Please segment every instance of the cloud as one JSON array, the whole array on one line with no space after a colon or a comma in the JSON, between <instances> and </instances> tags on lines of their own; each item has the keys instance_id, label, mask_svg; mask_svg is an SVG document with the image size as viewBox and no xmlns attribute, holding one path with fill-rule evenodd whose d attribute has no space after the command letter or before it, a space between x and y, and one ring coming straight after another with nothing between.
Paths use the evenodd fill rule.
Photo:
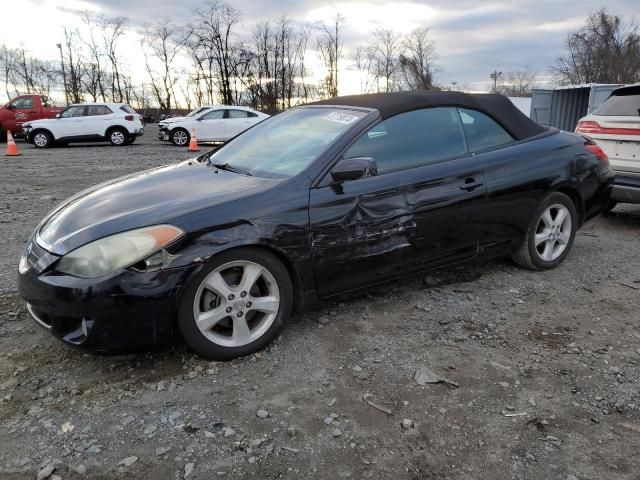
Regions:
<instances>
[{"instance_id":1,"label":"cloud","mask_svg":"<svg viewBox=\"0 0 640 480\"><path fill-rule=\"evenodd\" d=\"M329 20L337 10L347 19L343 28L345 57L357 46L368 43L373 29L380 27L406 32L417 27L428 27L437 44L441 67L440 82L447 84L453 81L481 87L489 85L489 73L495 69L505 71L527 66L545 76L549 67L563 51L567 33L582 26L588 14L602 7L602 0L510 0L479 2L475 0L388 1L382 0L336 0L329 3L324 0L228 0L229 4L243 12L243 31L249 31L255 23L285 15L295 20L314 23ZM128 16L132 30L139 30L145 22L162 19L171 19L178 23L186 22L196 9L206 4L204 0L22 0L21 7L7 12L0 40L16 46L22 43L36 55L57 60L59 54L54 44L62 38L62 27L81 23L78 12L88 10L112 16L123 15ZM609 0L605 3L609 11L629 19L637 14L638 0ZM130 35L127 61L134 67L140 63L139 45L134 35ZM18 16L37 20L25 30L19 27Z\"/></svg>"}]
</instances>

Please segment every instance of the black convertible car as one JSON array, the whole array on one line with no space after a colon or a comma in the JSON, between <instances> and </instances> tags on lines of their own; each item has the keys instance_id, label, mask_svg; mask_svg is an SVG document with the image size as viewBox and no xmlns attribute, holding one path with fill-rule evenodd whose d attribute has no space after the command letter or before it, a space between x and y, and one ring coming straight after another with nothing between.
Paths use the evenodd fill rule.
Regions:
<instances>
[{"instance_id":1,"label":"black convertible car","mask_svg":"<svg viewBox=\"0 0 640 480\"><path fill-rule=\"evenodd\" d=\"M340 97L291 109L254 126L219 149L198 158L120 178L79 193L51 212L36 228L19 264L19 291L35 321L68 344L98 351L121 351L170 343L182 337L193 350L213 359L229 359L262 349L282 331L292 311L302 311L323 299L418 272L460 262L509 255L521 266L541 270L556 267L569 253L577 230L608 205L613 177L606 155L592 142L580 136L543 127L529 120L503 96L428 92L413 92Z\"/></svg>"}]
</instances>

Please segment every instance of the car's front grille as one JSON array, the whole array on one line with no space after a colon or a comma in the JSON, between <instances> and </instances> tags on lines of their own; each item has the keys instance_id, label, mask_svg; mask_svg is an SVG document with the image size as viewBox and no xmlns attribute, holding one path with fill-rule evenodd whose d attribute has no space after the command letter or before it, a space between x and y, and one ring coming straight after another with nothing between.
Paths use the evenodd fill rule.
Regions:
<instances>
[{"instance_id":1,"label":"car's front grille","mask_svg":"<svg viewBox=\"0 0 640 480\"><path fill-rule=\"evenodd\" d=\"M26 256L27 265L30 269L46 252L46 251L32 239L28 244L25 252Z\"/></svg>"}]
</instances>

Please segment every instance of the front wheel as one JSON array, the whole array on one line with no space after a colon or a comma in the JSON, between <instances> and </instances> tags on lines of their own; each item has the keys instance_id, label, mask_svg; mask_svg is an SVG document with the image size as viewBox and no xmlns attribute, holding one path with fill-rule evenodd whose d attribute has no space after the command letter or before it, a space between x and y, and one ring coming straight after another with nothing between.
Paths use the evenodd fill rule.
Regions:
<instances>
[{"instance_id":1,"label":"front wheel","mask_svg":"<svg viewBox=\"0 0 640 480\"><path fill-rule=\"evenodd\" d=\"M535 270L544 270L554 268L566 258L572 246L578 226L576 208L571 198L561 192L555 192L548 195L540 205L536 212L527 232L525 240L518 251L512 255L513 260L518 264L524 267Z\"/></svg>"},{"instance_id":2,"label":"front wheel","mask_svg":"<svg viewBox=\"0 0 640 480\"><path fill-rule=\"evenodd\" d=\"M174 145L179 146L185 146L189 144L190 140L190 135L187 130L181 128L177 128L170 133L170 139Z\"/></svg>"},{"instance_id":3,"label":"front wheel","mask_svg":"<svg viewBox=\"0 0 640 480\"><path fill-rule=\"evenodd\" d=\"M53 137L49 132L45 131L38 131L33 134L32 141L34 145L38 148L48 148L52 146L53 142Z\"/></svg>"},{"instance_id":4,"label":"front wheel","mask_svg":"<svg viewBox=\"0 0 640 480\"><path fill-rule=\"evenodd\" d=\"M244 248L223 253L215 257L191 282L181 297L178 310L178 325L186 344L199 354L215 360L229 360L257 352L272 342L285 327L292 310L293 298L292 283L286 268L274 255L260 249Z\"/></svg>"}]
</instances>

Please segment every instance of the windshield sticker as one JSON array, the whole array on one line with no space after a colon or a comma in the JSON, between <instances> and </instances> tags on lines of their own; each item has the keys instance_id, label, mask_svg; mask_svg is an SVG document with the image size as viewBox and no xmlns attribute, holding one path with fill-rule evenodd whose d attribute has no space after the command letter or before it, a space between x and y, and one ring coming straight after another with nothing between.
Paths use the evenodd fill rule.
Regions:
<instances>
[{"instance_id":1,"label":"windshield sticker","mask_svg":"<svg viewBox=\"0 0 640 480\"><path fill-rule=\"evenodd\" d=\"M343 124L349 124L353 122L359 118L349 114L337 112L333 112L322 118L323 119Z\"/></svg>"}]
</instances>

